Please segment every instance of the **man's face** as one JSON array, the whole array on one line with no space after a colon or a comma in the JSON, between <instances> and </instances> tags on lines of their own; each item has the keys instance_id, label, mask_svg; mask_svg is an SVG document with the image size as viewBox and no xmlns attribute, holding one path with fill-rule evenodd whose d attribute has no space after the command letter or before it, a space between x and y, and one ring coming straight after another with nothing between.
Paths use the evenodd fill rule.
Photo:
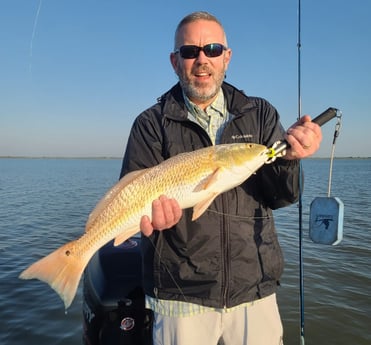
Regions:
<instances>
[{"instance_id":1,"label":"man's face","mask_svg":"<svg viewBox=\"0 0 371 345\"><path fill-rule=\"evenodd\" d=\"M204 109L214 100L224 79L225 75L231 56L231 49L226 49L220 56L214 57L207 57L203 51L200 51L198 57L190 59L181 58L180 53L171 53L170 57L172 65L179 78L180 83L185 93L190 99L190 100ZM195 45L201 47L211 43L218 43L226 45L224 32L218 24L212 21L202 20L190 23L182 27L178 34L176 41L176 48L178 49L184 45Z\"/></svg>"}]
</instances>

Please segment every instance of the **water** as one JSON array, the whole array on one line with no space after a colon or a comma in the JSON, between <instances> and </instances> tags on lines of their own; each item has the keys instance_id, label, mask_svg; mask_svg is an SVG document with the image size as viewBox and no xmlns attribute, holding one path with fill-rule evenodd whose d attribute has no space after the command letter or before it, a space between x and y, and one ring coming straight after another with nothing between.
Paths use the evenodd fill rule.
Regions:
<instances>
[{"instance_id":1,"label":"water","mask_svg":"<svg viewBox=\"0 0 371 345\"><path fill-rule=\"evenodd\" d=\"M329 160L307 160L303 162L305 173L305 188L303 196L304 260L305 314L305 343L310 345L319 344L352 344L356 345L371 344L371 305L370 294L371 272L370 268L371 256L371 219L369 211L371 210L371 160L335 160L331 196L338 196L344 204L344 240L337 246L329 246L312 243L308 237L309 206L314 197L327 195ZM285 329L285 344L299 344L299 296L298 289L299 283L297 225L298 213L296 205L276 211L276 220L282 246L285 253L286 265L279 296L280 307Z\"/></svg>"},{"instance_id":2,"label":"water","mask_svg":"<svg viewBox=\"0 0 371 345\"><path fill-rule=\"evenodd\" d=\"M20 272L32 262L68 241L77 237L82 233L87 216L101 196L118 178L121 162L117 159L0 159L0 344L61 345L81 344L82 323L81 304L81 284L74 302L66 315L62 302L52 289L38 281L22 281L17 278ZM344 204L344 239L337 247L314 244L308 238L308 218L310 202L317 196L326 196L329 162L325 160L306 160L303 164L306 175L303 208L305 292L305 341L306 345L331 344L371 344L370 318L371 312L370 288L371 280L370 262L371 258L371 218L369 212L371 208L371 160L335 160L333 178L332 195L340 198ZM298 261L298 215L297 204L276 212L276 221L281 243L285 254L286 266L278 296L285 333L285 345L300 344L299 335L300 329Z\"/></svg>"}]
</instances>

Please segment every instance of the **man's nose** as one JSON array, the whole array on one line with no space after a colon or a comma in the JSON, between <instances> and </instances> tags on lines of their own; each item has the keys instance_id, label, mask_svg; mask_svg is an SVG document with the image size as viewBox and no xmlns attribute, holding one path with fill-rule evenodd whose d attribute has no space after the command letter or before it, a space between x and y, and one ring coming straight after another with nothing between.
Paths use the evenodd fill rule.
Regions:
<instances>
[{"instance_id":1,"label":"man's nose","mask_svg":"<svg viewBox=\"0 0 371 345\"><path fill-rule=\"evenodd\" d=\"M209 58L208 58L205 54L203 50L202 49L199 53L198 57L196 59L197 62L201 64L204 64L206 61L207 63Z\"/></svg>"}]
</instances>

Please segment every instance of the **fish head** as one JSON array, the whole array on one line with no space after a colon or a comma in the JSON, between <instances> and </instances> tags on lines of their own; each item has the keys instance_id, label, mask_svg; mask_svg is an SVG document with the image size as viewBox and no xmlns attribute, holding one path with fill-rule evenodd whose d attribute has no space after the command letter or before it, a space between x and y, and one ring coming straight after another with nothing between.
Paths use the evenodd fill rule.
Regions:
<instances>
[{"instance_id":1,"label":"fish head","mask_svg":"<svg viewBox=\"0 0 371 345\"><path fill-rule=\"evenodd\" d=\"M224 144L215 146L217 159L222 165L239 166L244 165L248 162L253 162L263 156L264 159L267 160L267 154L268 150L266 146L264 145L252 143L237 143L235 144Z\"/></svg>"},{"instance_id":2,"label":"fish head","mask_svg":"<svg viewBox=\"0 0 371 345\"><path fill-rule=\"evenodd\" d=\"M227 172L230 178L232 178L237 184L241 183L254 173L269 159L267 154L269 151L265 145L250 143L237 143L235 144L224 144L216 146L216 161L219 168Z\"/></svg>"}]
</instances>

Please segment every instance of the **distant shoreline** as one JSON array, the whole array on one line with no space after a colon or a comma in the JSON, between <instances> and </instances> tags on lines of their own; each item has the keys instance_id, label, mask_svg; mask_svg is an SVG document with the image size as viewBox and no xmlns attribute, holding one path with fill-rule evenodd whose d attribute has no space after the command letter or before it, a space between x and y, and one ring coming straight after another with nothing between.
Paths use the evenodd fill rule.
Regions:
<instances>
[{"instance_id":1,"label":"distant shoreline","mask_svg":"<svg viewBox=\"0 0 371 345\"><path fill-rule=\"evenodd\" d=\"M109 160L113 160L122 159L122 157L108 156L83 156L79 157L63 156L0 156L0 159L82 159ZM353 157L334 157L334 159L362 159L362 160L366 159L371 159L371 157L355 157L351 156ZM330 157L308 157L310 158L305 158L308 159L330 159Z\"/></svg>"},{"instance_id":2,"label":"distant shoreline","mask_svg":"<svg viewBox=\"0 0 371 345\"><path fill-rule=\"evenodd\" d=\"M103 157L97 156L89 156L83 157L85 156L80 157L62 156L0 156L0 159L94 159L107 160L111 160L122 159L122 157L112 157L106 156L108 157L102 156Z\"/></svg>"}]
</instances>

